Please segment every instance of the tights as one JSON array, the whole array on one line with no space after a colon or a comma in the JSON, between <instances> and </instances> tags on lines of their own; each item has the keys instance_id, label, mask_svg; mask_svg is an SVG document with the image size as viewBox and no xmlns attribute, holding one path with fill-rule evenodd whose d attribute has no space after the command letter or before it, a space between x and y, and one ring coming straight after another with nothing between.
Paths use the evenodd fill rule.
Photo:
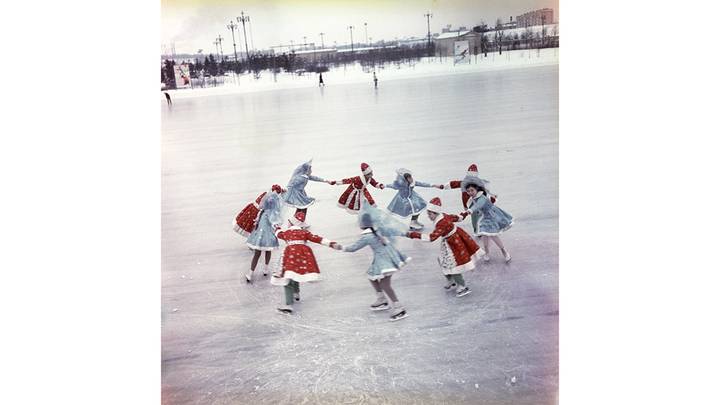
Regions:
<instances>
[{"instance_id":1,"label":"tights","mask_svg":"<svg viewBox=\"0 0 720 405\"><path fill-rule=\"evenodd\" d=\"M253 258L251 262L251 271L254 271L256 267L262 252L262 251L258 250L254 250L254 254ZM271 255L271 251L265 251L265 264L269 266Z\"/></svg>"},{"instance_id":2,"label":"tights","mask_svg":"<svg viewBox=\"0 0 720 405\"><path fill-rule=\"evenodd\" d=\"M393 303L398 301L395 293L391 285L391 276L389 275L381 279L377 280L370 280L371 285L372 285L376 292L381 293L379 292L384 292Z\"/></svg>"}]
</instances>

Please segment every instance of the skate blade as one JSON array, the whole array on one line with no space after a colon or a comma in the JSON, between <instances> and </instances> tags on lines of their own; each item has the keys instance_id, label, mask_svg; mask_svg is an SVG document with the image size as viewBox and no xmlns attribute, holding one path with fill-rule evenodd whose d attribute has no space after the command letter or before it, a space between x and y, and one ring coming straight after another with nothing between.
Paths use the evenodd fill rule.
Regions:
<instances>
[{"instance_id":1,"label":"skate blade","mask_svg":"<svg viewBox=\"0 0 720 405\"><path fill-rule=\"evenodd\" d=\"M390 308L390 306L388 305L384 306L374 307L369 308L372 310L370 311L382 311L389 310Z\"/></svg>"},{"instance_id":2,"label":"skate blade","mask_svg":"<svg viewBox=\"0 0 720 405\"><path fill-rule=\"evenodd\" d=\"M278 314L291 315L293 314L293 311L291 310L277 309Z\"/></svg>"},{"instance_id":3,"label":"skate blade","mask_svg":"<svg viewBox=\"0 0 720 405\"><path fill-rule=\"evenodd\" d=\"M472 291L473 290L468 290L464 292L459 294L456 294L456 297L461 298L459 297L463 297L470 294Z\"/></svg>"},{"instance_id":4,"label":"skate blade","mask_svg":"<svg viewBox=\"0 0 720 405\"><path fill-rule=\"evenodd\" d=\"M444 286L444 289L448 291L449 291L453 288L457 286L456 284L453 284L449 286Z\"/></svg>"},{"instance_id":5,"label":"skate blade","mask_svg":"<svg viewBox=\"0 0 720 405\"><path fill-rule=\"evenodd\" d=\"M399 315L396 317L391 317L390 320L392 322L401 320L409 316L407 312L405 312L401 314L403 315Z\"/></svg>"}]
</instances>

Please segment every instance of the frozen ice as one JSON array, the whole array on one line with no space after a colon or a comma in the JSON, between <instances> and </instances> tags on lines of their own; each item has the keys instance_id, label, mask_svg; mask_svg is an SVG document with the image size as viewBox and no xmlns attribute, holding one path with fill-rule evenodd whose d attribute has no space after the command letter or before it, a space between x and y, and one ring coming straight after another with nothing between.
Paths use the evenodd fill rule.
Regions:
<instances>
[{"instance_id":1,"label":"frozen ice","mask_svg":"<svg viewBox=\"0 0 720 405\"><path fill-rule=\"evenodd\" d=\"M162 103L162 280L162 376L163 404L224 404L449 403L552 404L558 399L558 65L551 63L509 69L471 69L461 74L440 74L382 80L377 91L370 82L332 83L322 89L313 86L175 99L171 109ZM301 286L303 301L294 305L294 315L277 314L283 290L261 277L249 286L243 276L253 255L231 225L239 210L275 183L285 186L295 165L313 157L315 175L333 180L356 175L363 160L371 165L379 182L391 182L398 167L412 169L416 179L438 184L463 177L470 163L476 163L498 198L497 204L515 216L515 226L502 237L514 260L506 265L496 247L490 247L491 263L482 262L466 279L474 294L459 299L442 288L445 282L436 264L440 244L401 239L398 247L415 260L392 278L397 295L411 316L401 322L389 322L387 313L368 310L376 296L365 276L372 255L366 250L351 254L312 244L324 280ZM313 232L344 244L351 243L359 236L356 219L334 204L344 188L311 181L306 191L319 200L307 211ZM417 189L426 200L438 195L452 212L461 210L459 190ZM394 195L393 190L370 189L380 207L385 207ZM508 387L514 375L524 383Z\"/></svg>"}]
</instances>

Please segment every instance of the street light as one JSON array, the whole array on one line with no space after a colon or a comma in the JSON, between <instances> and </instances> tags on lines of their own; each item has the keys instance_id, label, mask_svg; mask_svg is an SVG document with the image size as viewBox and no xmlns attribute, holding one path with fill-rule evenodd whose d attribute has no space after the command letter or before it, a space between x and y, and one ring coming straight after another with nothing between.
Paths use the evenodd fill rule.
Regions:
<instances>
[{"instance_id":1,"label":"street light","mask_svg":"<svg viewBox=\"0 0 720 405\"><path fill-rule=\"evenodd\" d=\"M235 60L236 64L238 60L237 56L236 43L234 33L235 29L239 26L232 21L231 21L229 25L227 25L227 28L232 31L233 43Z\"/></svg>"},{"instance_id":2,"label":"street light","mask_svg":"<svg viewBox=\"0 0 720 405\"><path fill-rule=\"evenodd\" d=\"M354 47L353 40L352 31L354 28L355 27L351 25L347 27L350 31L351 47L351 53L355 52L354 51Z\"/></svg>"},{"instance_id":3,"label":"street light","mask_svg":"<svg viewBox=\"0 0 720 405\"><path fill-rule=\"evenodd\" d=\"M368 44L368 37L367 26L367 22L365 22L364 25L365 30L365 34L366 44Z\"/></svg>"},{"instance_id":4,"label":"street light","mask_svg":"<svg viewBox=\"0 0 720 405\"><path fill-rule=\"evenodd\" d=\"M432 17L432 14L428 12L429 13L424 14L423 16L427 18L427 22L428 32L427 36L428 38L428 49L430 48L431 44L431 35L429 19Z\"/></svg>"},{"instance_id":5,"label":"street light","mask_svg":"<svg viewBox=\"0 0 720 405\"><path fill-rule=\"evenodd\" d=\"M245 13L241 11L241 15L240 17L236 17L238 22L241 22L243 26L244 40L246 51L246 59L250 60L249 59L249 54L247 40L247 36L245 27L245 23L250 21L250 17L243 14Z\"/></svg>"},{"instance_id":6,"label":"street light","mask_svg":"<svg viewBox=\"0 0 720 405\"><path fill-rule=\"evenodd\" d=\"M319 33L319 34L321 38L321 49L324 49L324 45L323 36L326 35L323 32Z\"/></svg>"}]
</instances>

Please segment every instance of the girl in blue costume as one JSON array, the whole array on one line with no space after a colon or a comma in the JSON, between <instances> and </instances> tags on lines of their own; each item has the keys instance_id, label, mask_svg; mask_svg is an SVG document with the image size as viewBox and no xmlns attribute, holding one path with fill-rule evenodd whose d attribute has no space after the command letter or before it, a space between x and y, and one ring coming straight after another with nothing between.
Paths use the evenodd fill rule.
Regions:
<instances>
[{"instance_id":1,"label":"girl in blue costume","mask_svg":"<svg viewBox=\"0 0 720 405\"><path fill-rule=\"evenodd\" d=\"M442 185L433 185L419 181L414 179L410 170L401 168L396 171L397 177L395 181L391 184L385 185L386 188L391 188L397 190L397 193L386 208L391 212L401 217L406 218L411 215L410 229L415 230L419 230L425 226L417 221L421 212L426 208L427 204L425 200L413 189L416 187L433 187L443 189Z\"/></svg>"},{"instance_id":2,"label":"girl in blue costume","mask_svg":"<svg viewBox=\"0 0 720 405\"><path fill-rule=\"evenodd\" d=\"M323 182L330 184L334 184L334 182L325 180L319 177L312 175L312 160L311 160L302 164L295 169L287 186L287 190L284 196L286 204L295 208L296 208L296 212L303 212L307 215L307 208L315 202L315 198L307 196L305 189L308 181Z\"/></svg>"},{"instance_id":3,"label":"girl in blue costume","mask_svg":"<svg viewBox=\"0 0 720 405\"><path fill-rule=\"evenodd\" d=\"M390 317L390 321L396 321L407 317L407 311L400 303L391 285L391 276L412 259L396 249L394 244L395 237L405 235L407 227L400 223L378 209L365 202L361 206L359 218L359 227L363 230L360 239L348 246L343 247L338 245L334 249L350 252L354 252L368 246L372 249L374 258L367 272L369 280L377 295L377 299L371 306L371 310L375 311L388 310L391 304L393 309ZM391 301L389 305L387 298Z\"/></svg>"},{"instance_id":4,"label":"girl in blue costume","mask_svg":"<svg viewBox=\"0 0 720 405\"><path fill-rule=\"evenodd\" d=\"M255 227L248 237L247 242L247 246L254 251L254 254L249 271L245 274L246 282L252 283L252 274L256 267L262 252L265 251L265 263L263 269L263 275L267 276L270 259L272 250L278 249L279 245L278 239L275 235L275 227L282 225L281 204L281 199L279 195L273 192L265 195L259 205L260 210L255 220Z\"/></svg>"},{"instance_id":5,"label":"girl in blue costume","mask_svg":"<svg viewBox=\"0 0 720 405\"><path fill-rule=\"evenodd\" d=\"M483 261L489 261L489 240L492 240L501 250L506 262L510 261L511 257L505 248L499 236L499 235L512 227L513 223L513 217L508 213L496 206L488 197L488 192L480 181L463 179L462 189L470 195L470 200L468 204L468 210L460 214L464 218L470 214L472 223L474 234L482 240L485 252L483 256Z\"/></svg>"}]
</instances>

